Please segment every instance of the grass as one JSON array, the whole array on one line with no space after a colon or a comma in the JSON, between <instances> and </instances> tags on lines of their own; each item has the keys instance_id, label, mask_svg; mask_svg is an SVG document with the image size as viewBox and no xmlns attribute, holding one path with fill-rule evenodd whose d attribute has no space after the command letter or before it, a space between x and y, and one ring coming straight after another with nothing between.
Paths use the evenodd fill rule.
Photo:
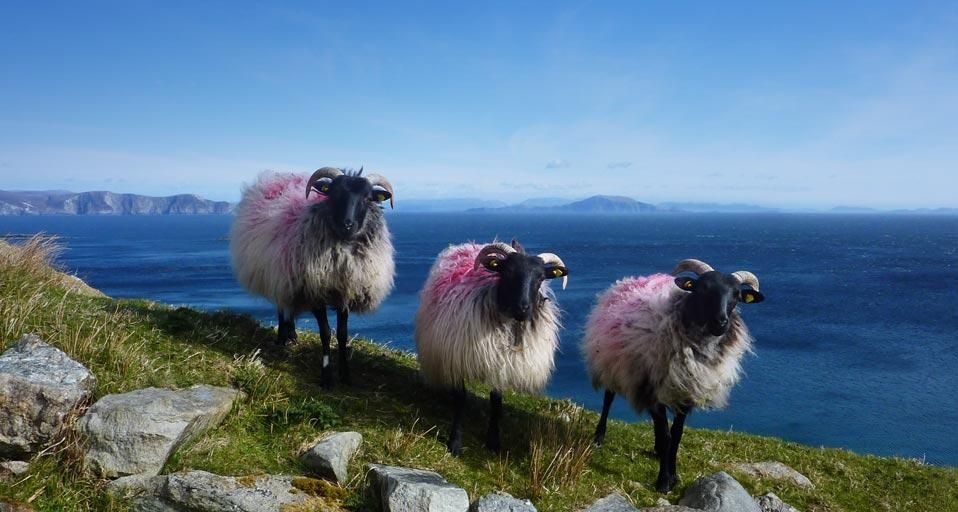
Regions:
<instances>
[{"instance_id":1,"label":"grass","mask_svg":"<svg viewBox=\"0 0 958 512\"><path fill-rule=\"evenodd\" d=\"M473 499L497 489L532 500L541 511L573 511L614 490L625 494L638 506L653 506L659 495L652 489L658 467L651 454L652 434L649 424L611 421L604 446L595 449L588 443L597 416L569 402L511 394L504 396L503 454L489 455L483 448L487 389L471 388L462 458L448 456L443 439L451 416L449 399L420 384L414 356L362 340L353 340L353 386L326 392L320 388L318 338L306 332L287 355L271 348L275 332L246 316L225 312L207 313L140 300L112 300L82 288L50 267L57 247L50 239L34 238L17 247L0 243L0 350L4 350L24 333L37 333L89 367L99 379L95 397L151 386L184 387L199 383L237 387L247 394L221 425L178 451L164 469L165 473L197 468L226 476L275 473L305 474L297 456L308 442L332 430L357 430L365 437L363 448L350 467L351 479L336 496L336 503L348 510L365 511L371 507L365 495L363 465L372 461L435 470L466 490ZM679 485L667 498L674 503L697 476L729 469L730 463L778 460L807 475L816 485L814 490L733 473L754 495L771 491L804 511L857 511L958 510L958 469L925 465L921 461L859 455L840 449L822 449L746 434L690 429L682 441ZM69 429L47 450L34 458L29 474L0 484L0 499L29 503L39 510L126 510L126 505L105 494L103 482L83 474L78 440Z\"/></svg>"}]
</instances>

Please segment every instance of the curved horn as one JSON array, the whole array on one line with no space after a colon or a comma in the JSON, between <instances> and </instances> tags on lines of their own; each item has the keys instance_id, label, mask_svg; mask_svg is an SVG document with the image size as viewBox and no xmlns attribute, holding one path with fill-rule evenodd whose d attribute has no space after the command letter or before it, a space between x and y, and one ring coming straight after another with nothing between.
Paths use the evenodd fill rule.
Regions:
<instances>
[{"instance_id":1,"label":"curved horn","mask_svg":"<svg viewBox=\"0 0 958 512\"><path fill-rule=\"evenodd\" d=\"M672 275L676 275L683 272L690 271L700 275L714 270L711 266L704 262L696 259L687 259L682 261L676 266L672 272Z\"/></svg>"},{"instance_id":2,"label":"curved horn","mask_svg":"<svg viewBox=\"0 0 958 512\"><path fill-rule=\"evenodd\" d=\"M752 272L742 270L732 273L732 276L738 279L741 284L748 285L752 287L756 291L760 291L758 278Z\"/></svg>"},{"instance_id":3,"label":"curved horn","mask_svg":"<svg viewBox=\"0 0 958 512\"><path fill-rule=\"evenodd\" d=\"M500 255L504 258L508 256L508 254L515 253L515 249L506 244L499 242L494 242L482 248L475 260L474 266L474 270L478 269L483 259L492 254L496 254Z\"/></svg>"},{"instance_id":4,"label":"curved horn","mask_svg":"<svg viewBox=\"0 0 958 512\"><path fill-rule=\"evenodd\" d=\"M566 269L566 266L563 262L559 256L553 253L541 253L536 255L543 260L546 265L553 264L551 265L560 266ZM562 289L565 290L567 285L568 279L567 273L562 279Z\"/></svg>"},{"instance_id":5,"label":"curved horn","mask_svg":"<svg viewBox=\"0 0 958 512\"><path fill-rule=\"evenodd\" d=\"M334 179L343 174L340 169L333 167L324 167L317 170L312 174L307 183L306 196L308 198L314 184L319 180L323 178L327 178Z\"/></svg>"},{"instance_id":6,"label":"curved horn","mask_svg":"<svg viewBox=\"0 0 958 512\"><path fill-rule=\"evenodd\" d=\"M383 187L390 195L390 208L393 209L394 207L394 192L393 188L391 184L386 178L381 175L377 174L369 174L366 178L370 183L371 185L375 186L377 185Z\"/></svg>"}]
</instances>

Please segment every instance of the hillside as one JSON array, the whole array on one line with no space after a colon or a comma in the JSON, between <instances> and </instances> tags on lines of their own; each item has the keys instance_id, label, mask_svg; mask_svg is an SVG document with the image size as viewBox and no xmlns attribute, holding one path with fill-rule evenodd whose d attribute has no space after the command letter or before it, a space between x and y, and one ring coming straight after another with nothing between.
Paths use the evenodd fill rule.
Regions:
<instances>
[{"instance_id":1,"label":"hillside","mask_svg":"<svg viewBox=\"0 0 958 512\"><path fill-rule=\"evenodd\" d=\"M650 213L664 210L654 205L637 201L631 198L622 196L596 195L582 200L558 204L562 200L552 199L547 199L543 201L529 200L510 206L491 208L478 208L467 210L473 212L507 213L514 212L543 212L566 213L613 213L620 214L643 213Z\"/></svg>"},{"instance_id":2,"label":"hillside","mask_svg":"<svg viewBox=\"0 0 958 512\"><path fill-rule=\"evenodd\" d=\"M192 194L184 194L162 197L145 196L133 194L121 194L104 191L84 192L78 193L66 191L0 191L0 215L175 215L198 214L223 214L231 212L232 204L222 201L211 201Z\"/></svg>"},{"instance_id":3,"label":"hillside","mask_svg":"<svg viewBox=\"0 0 958 512\"><path fill-rule=\"evenodd\" d=\"M568 402L510 394L505 395L502 456L490 455L483 448L487 390L472 387L462 459L448 456L443 441L451 415L448 400L419 382L415 357L364 340L353 340L353 385L326 392L319 387L318 336L306 332L287 354L271 348L275 331L246 316L225 312L208 313L141 300L114 300L77 287L47 265L56 247L35 238L19 249L0 242L0 353L24 333L36 333L87 366L99 378L94 398L149 386L181 388L200 383L240 388L246 394L218 428L183 446L165 466L164 473L196 468L228 476L270 473L302 474L304 469L297 457L301 445L329 429L356 430L366 438L363 450L352 463L343 506L349 510L370 510L362 468L366 463L379 462L436 470L474 497L499 489L533 501L540 511L572 511L615 489L627 495L638 506L652 506L660 496L652 488L658 466L650 453L653 437L648 421L634 423L611 421L605 445L594 450L589 442L597 415ZM803 511L912 510L958 510L958 469L929 466L919 461L859 455L840 449L821 449L748 434L690 429L685 434L679 461L681 482L667 497L672 503L697 476L725 469L734 473L753 495L772 491ZM78 437L68 432L56 445L36 456L26 477L0 481L0 497L32 504L38 510L126 510L126 505L105 494L102 481L84 474ZM809 477L816 486L809 490L779 481L748 478L729 469L734 462L780 460Z\"/></svg>"}]
</instances>

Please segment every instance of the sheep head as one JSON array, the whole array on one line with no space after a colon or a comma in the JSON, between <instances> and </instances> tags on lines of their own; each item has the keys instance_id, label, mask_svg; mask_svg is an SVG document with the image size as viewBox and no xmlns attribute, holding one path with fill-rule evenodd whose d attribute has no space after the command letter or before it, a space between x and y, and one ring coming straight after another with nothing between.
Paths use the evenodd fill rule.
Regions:
<instances>
[{"instance_id":1,"label":"sheep head","mask_svg":"<svg viewBox=\"0 0 958 512\"><path fill-rule=\"evenodd\" d=\"M496 289L497 304L501 313L518 321L526 321L534 317L544 297L541 292L542 283L547 279L563 278L563 290L567 284L568 269L557 255L550 253L535 255L526 254L519 242L514 239L511 245L497 242L485 246L477 256L474 269L482 267L486 270L498 274Z\"/></svg>"},{"instance_id":2,"label":"sheep head","mask_svg":"<svg viewBox=\"0 0 958 512\"><path fill-rule=\"evenodd\" d=\"M764 296L759 290L759 281L755 275L747 271L740 271L728 274L717 271L704 262L689 259L679 263L673 272L675 283L679 288L689 293L682 304L681 311L683 322L686 326L693 325L704 327L713 336L723 336L730 327L730 317L740 302L748 304L764 301Z\"/></svg>"},{"instance_id":3,"label":"sheep head","mask_svg":"<svg viewBox=\"0 0 958 512\"><path fill-rule=\"evenodd\" d=\"M362 176L362 167L357 173L345 172L335 167L324 167L314 172L307 182L306 197L308 198L313 191L326 197L321 214L330 216L330 224L334 233L343 240L350 240L362 233L366 223L367 214L371 208L379 208L379 204L387 200L393 208L393 187L385 177L377 174Z\"/></svg>"}]
</instances>

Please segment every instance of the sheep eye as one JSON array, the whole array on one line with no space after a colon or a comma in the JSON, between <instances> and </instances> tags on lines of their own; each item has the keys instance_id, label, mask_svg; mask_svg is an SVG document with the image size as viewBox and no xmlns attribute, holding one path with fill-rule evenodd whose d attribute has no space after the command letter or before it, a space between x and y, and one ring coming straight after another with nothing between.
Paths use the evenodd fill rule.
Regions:
<instances>
[{"instance_id":1,"label":"sheep eye","mask_svg":"<svg viewBox=\"0 0 958 512\"><path fill-rule=\"evenodd\" d=\"M557 269L553 269L552 273L554 277L558 277L562 276L563 273L561 269L555 268Z\"/></svg>"},{"instance_id":2,"label":"sheep eye","mask_svg":"<svg viewBox=\"0 0 958 512\"><path fill-rule=\"evenodd\" d=\"M689 290L692 289L694 282L691 280L689 280L685 282L684 288Z\"/></svg>"},{"instance_id":3,"label":"sheep eye","mask_svg":"<svg viewBox=\"0 0 958 512\"><path fill-rule=\"evenodd\" d=\"M493 259L489 261L489 266L493 268L497 268L499 265L499 263L497 259Z\"/></svg>"},{"instance_id":4,"label":"sheep eye","mask_svg":"<svg viewBox=\"0 0 958 512\"><path fill-rule=\"evenodd\" d=\"M329 191L330 187L329 185L324 183L316 187L319 192L325 193Z\"/></svg>"}]
</instances>

